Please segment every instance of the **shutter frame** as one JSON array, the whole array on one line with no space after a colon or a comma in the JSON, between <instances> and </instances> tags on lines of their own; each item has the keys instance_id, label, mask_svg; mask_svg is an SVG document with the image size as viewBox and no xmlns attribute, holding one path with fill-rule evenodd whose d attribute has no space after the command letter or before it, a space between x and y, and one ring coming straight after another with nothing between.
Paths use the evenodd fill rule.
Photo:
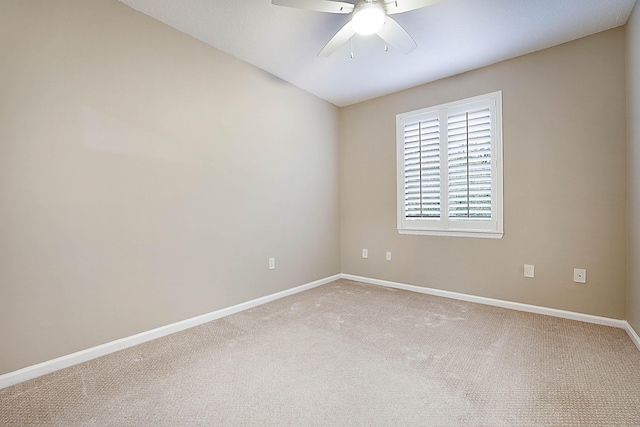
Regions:
<instances>
[{"instance_id":1,"label":"shutter frame","mask_svg":"<svg viewBox=\"0 0 640 427\"><path fill-rule=\"evenodd\" d=\"M397 215L398 231L403 234L448 235L466 237L482 237L499 238L503 237L502 128L502 92L494 92L489 94L396 115L396 131L398 182ZM412 141L416 149L416 142L420 147L413 153L414 169L405 170L405 129L423 120L432 120L437 116L439 121L440 192L432 187L438 181L433 177L434 168L429 169L431 175L419 177L418 172L425 172L420 162L426 159L432 162L435 157L435 150L424 156L420 150L425 148L419 136ZM465 114L465 129L462 133L459 127L450 127L450 118ZM439 195L439 212L433 207L434 199L425 198L425 193L429 196ZM407 209L407 197L412 190L414 205ZM465 138L464 149L457 145L461 137ZM438 212L439 216L427 216L424 212L431 213ZM431 146L433 150L434 137L430 137ZM464 203L459 202L464 195ZM418 212L422 215L411 215ZM412 187L408 189L409 181Z\"/></svg>"}]
</instances>

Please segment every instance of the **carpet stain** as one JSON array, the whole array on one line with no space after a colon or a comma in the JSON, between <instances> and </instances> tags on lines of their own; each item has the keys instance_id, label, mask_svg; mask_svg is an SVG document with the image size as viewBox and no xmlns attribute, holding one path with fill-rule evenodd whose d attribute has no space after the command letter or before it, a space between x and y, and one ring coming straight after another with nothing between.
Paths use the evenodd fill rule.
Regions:
<instances>
[{"instance_id":1,"label":"carpet stain","mask_svg":"<svg viewBox=\"0 0 640 427\"><path fill-rule=\"evenodd\" d=\"M328 322L328 325L333 329L337 330L341 328L341 325L345 323L344 319L339 315L332 312L328 312L330 313L324 313L323 316Z\"/></svg>"}]
</instances>

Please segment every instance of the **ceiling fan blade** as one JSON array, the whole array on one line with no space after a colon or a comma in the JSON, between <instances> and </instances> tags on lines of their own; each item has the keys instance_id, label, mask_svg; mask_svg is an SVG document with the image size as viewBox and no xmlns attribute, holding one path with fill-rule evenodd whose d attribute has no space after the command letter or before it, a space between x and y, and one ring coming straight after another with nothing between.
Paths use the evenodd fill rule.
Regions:
<instances>
[{"instance_id":1,"label":"ceiling fan blade","mask_svg":"<svg viewBox=\"0 0 640 427\"><path fill-rule=\"evenodd\" d=\"M318 55L320 57L326 57L330 55L343 45L347 41L355 34L355 30L351 21L349 21L341 28L323 48Z\"/></svg>"},{"instance_id":2,"label":"ceiling fan blade","mask_svg":"<svg viewBox=\"0 0 640 427\"><path fill-rule=\"evenodd\" d=\"M406 54L415 49L417 45L410 35L393 19L386 15L384 24L377 34L379 36L388 44Z\"/></svg>"},{"instance_id":3,"label":"ceiling fan blade","mask_svg":"<svg viewBox=\"0 0 640 427\"><path fill-rule=\"evenodd\" d=\"M385 0L384 8L388 14L392 14L401 13L421 8L440 2L442 0Z\"/></svg>"},{"instance_id":4,"label":"ceiling fan blade","mask_svg":"<svg viewBox=\"0 0 640 427\"><path fill-rule=\"evenodd\" d=\"M339 1L327 0L272 0L272 4L282 6L302 9L323 12L345 14L351 13L354 9L354 4Z\"/></svg>"}]
</instances>

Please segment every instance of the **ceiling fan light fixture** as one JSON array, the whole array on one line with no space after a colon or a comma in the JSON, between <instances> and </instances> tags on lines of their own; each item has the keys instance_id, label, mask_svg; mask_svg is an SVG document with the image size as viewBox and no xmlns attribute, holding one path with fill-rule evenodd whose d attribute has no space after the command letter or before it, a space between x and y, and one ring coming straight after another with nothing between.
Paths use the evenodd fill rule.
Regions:
<instances>
[{"instance_id":1,"label":"ceiling fan light fixture","mask_svg":"<svg viewBox=\"0 0 640 427\"><path fill-rule=\"evenodd\" d=\"M355 11L352 18L352 24L355 32L361 35L369 35L378 32L383 26L385 19L385 13L383 9L379 4L369 3L365 3Z\"/></svg>"}]
</instances>

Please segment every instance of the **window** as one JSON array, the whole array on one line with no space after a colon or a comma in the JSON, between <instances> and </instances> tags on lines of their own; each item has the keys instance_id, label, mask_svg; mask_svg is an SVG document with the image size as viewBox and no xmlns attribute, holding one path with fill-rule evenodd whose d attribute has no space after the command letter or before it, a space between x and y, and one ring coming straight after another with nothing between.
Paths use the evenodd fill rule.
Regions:
<instances>
[{"instance_id":1,"label":"window","mask_svg":"<svg viewBox=\"0 0 640 427\"><path fill-rule=\"evenodd\" d=\"M398 214L398 231L403 234L445 235L450 236L501 238L503 234L502 205L502 110L501 91L489 94L397 115Z\"/></svg>"}]
</instances>

